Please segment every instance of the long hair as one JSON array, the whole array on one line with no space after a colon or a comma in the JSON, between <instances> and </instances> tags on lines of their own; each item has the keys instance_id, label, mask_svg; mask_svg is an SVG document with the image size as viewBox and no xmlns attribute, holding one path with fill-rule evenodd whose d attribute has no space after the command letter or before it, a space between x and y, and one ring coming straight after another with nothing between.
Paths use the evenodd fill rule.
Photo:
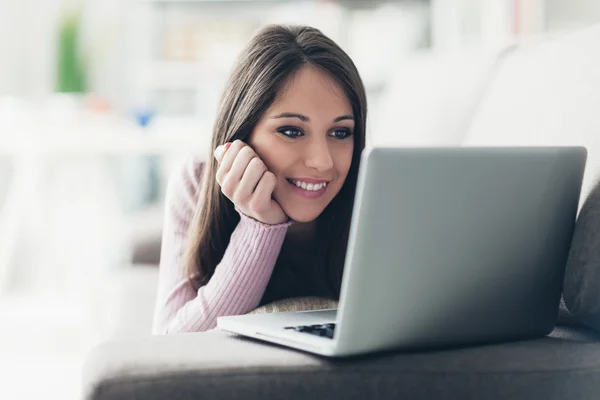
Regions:
<instances>
[{"instance_id":1,"label":"long hair","mask_svg":"<svg viewBox=\"0 0 600 400\"><path fill-rule=\"evenodd\" d=\"M240 219L232 202L223 195L215 177L218 165L213 153L217 146L239 139L246 142L258 121L274 101L278 92L301 67L308 64L319 68L331 76L343 90L351 105L355 121L353 158L345 183L338 194L317 219L320 251L327 252L329 285L338 298L342 276L360 157L365 145L366 115L366 97L362 81L352 60L338 45L314 27L270 25L264 28L255 35L242 53L226 85L214 125L210 158L204 169L203 184L188 235L187 251L184 256L189 280L196 290L210 280L228 245L232 233Z\"/></svg>"}]
</instances>

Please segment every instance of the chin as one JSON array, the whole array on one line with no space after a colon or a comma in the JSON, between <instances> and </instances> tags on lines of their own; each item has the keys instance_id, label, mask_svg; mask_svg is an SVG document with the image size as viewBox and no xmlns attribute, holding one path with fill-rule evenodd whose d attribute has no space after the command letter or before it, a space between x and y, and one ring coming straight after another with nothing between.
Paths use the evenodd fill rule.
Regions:
<instances>
[{"instance_id":1,"label":"chin","mask_svg":"<svg viewBox=\"0 0 600 400\"><path fill-rule=\"evenodd\" d=\"M316 212L311 212L307 210L284 210L290 219L295 222L302 223L306 223L314 221L318 218L322 211Z\"/></svg>"}]
</instances>

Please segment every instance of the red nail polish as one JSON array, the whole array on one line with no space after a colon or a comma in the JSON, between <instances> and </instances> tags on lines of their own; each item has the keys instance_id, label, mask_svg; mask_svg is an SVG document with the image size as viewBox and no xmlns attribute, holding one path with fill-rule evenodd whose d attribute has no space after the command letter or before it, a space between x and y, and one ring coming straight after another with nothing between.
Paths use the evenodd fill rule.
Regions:
<instances>
[{"instance_id":1,"label":"red nail polish","mask_svg":"<svg viewBox=\"0 0 600 400\"><path fill-rule=\"evenodd\" d=\"M224 150L227 151L231 144L231 142L227 142L225 145Z\"/></svg>"}]
</instances>

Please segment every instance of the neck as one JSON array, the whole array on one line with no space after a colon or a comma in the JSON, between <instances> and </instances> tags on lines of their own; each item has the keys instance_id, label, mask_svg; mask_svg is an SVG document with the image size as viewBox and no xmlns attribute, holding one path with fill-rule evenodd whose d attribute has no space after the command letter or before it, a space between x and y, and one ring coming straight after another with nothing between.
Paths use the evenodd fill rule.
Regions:
<instances>
[{"instance_id":1,"label":"neck","mask_svg":"<svg viewBox=\"0 0 600 400\"><path fill-rule=\"evenodd\" d=\"M302 223L295 222L288 229L287 236L290 241L296 244L310 244L314 243L317 229L317 224L315 220L310 222Z\"/></svg>"}]
</instances>

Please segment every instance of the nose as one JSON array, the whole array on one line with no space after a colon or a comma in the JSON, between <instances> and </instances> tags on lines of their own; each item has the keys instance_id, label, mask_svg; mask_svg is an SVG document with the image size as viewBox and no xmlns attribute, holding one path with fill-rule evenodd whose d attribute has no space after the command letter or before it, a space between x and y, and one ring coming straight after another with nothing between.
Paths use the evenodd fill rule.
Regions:
<instances>
[{"instance_id":1,"label":"nose","mask_svg":"<svg viewBox=\"0 0 600 400\"><path fill-rule=\"evenodd\" d=\"M333 161L329 147L326 139L318 139L314 138L308 145L306 153L305 164L307 168L311 168L316 170L320 172L325 172L333 168Z\"/></svg>"}]
</instances>

